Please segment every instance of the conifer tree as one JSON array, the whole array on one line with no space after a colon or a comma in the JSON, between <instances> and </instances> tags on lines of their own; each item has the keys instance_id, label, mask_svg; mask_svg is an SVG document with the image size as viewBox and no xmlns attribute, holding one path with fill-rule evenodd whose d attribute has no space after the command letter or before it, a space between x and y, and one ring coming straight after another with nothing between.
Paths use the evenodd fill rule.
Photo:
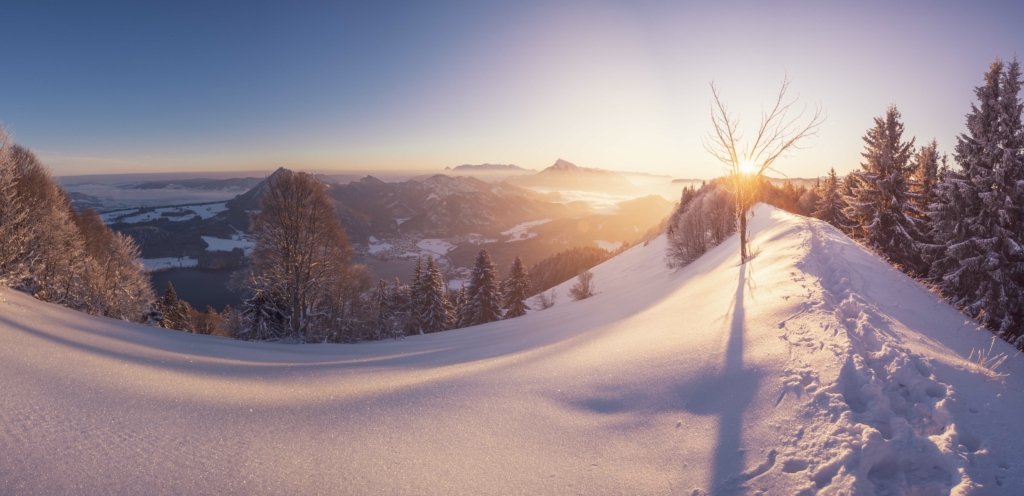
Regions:
<instances>
[{"instance_id":1,"label":"conifer tree","mask_svg":"<svg viewBox=\"0 0 1024 496\"><path fill-rule=\"evenodd\" d=\"M373 294L373 305L375 310L374 323L378 340L392 335L392 329L394 318L394 310L392 306L392 296L385 280L379 279L376 289Z\"/></svg>"},{"instance_id":2,"label":"conifer tree","mask_svg":"<svg viewBox=\"0 0 1024 496\"><path fill-rule=\"evenodd\" d=\"M285 310L277 303L268 290L256 283L252 289L252 296L244 301L241 316L243 328L239 333L238 337L242 339L256 340L280 339L286 335L288 320Z\"/></svg>"},{"instance_id":3,"label":"conifer tree","mask_svg":"<svg viewBox=\"0 0 1024 496\"><path fill-rule=\"evenodd\" d=\"M410 294L409 311L414 327L414 333L423 334L422 323L419 316L424 312L424 294L426 290L424 286L424 280L425 276L423 263L421 257L417 257L416 262L409 287Z\"/></svg>"},{"instance_id":4,"label":"conifer tree","mask_svg":"<svg viewBox=\"0 0 1024 496\"><path fill-rule=\"evenodd\" d=\"M530 295L530 290L531 286L528 273L523 265L519 256L517 254L510 268L508 276L502 284L504 307L505 313L503 318L508 319L518 317L526 314L528 308L526 302Z\"/></svg>"},{"instance_id":5,"label":"conifer tree","mask_svg":"<svg viewBox=\"0 0 1024 496\"><path fill-rule=\"evenodd\" d=\"M164 296L159 300L158 305L163 318L159 325L164 328L178 330L188 332L194 332L191 320L189 314L190 307L187 302L178 298L171 282L168 282Z\"/></svg>"},{"instance_id":6,"label":"conifer tree","mask_svg":"<svg viewBox=\"0 0 1024 496\"><path fill-rule=\"evenodd\" d=\"M501 297L497 281L497 273L496 268L489 255L485 249L481 249L476 258L474 267L471 274L467 290L468 310L471 315L471 325L479 325L501 319Z\"/></svg>"},{"instance_id":7,"label":"conifer tree","mask_svg":"<svg viewBox=\"0 0 1024 496\"><path fill-rule=\"evenodd\" d=\"M845 210L853 225L854 235L863 238L875 250L911 274L920 273L923 269L918 244L922 238L919 228L920 213L910 201L909 184L907 171L913 150L913 138L908 143L902 140L904 126L900 120L900 114L895 106L890 106L883 118L875 118L875 126L864 135L865 150L861 155L866 159L861 165L863 170L850 173L857 179L852 196L845 199L849 205Z\"/></svg>"},{"instance_id":8,"label":"conifer tree","mask_svg":"<svg viewBox=\"0 0 1024 496\"><path fill-rule=\"evenodd\" d=\"M841 192L841 183L835 172L834 168L832 168L826 178L821 184L819 188L819 198L813 216L841 229L845 229L848 224L844 211L846 205Z\"/></svg>"},{"instance_id":9,"label":"conifer tree","mask_svg":"<svg viewBox=\"0 0 1024 496\"><path fill-rule=\"evenodd\" d=\"M393 322L392 325L392 337L414 334L418 332L415 328L415 320L413 317L411 309L411 292L409 286L401 284L398 278L395 279L390 290L391 305Z\"/></svg>"},{"instance_id":10,"label":"conifer tree","mask_svg":"<svg viewBox=\"0 0 1024 496\"><path fill-rule=\"evenodd\" d=\"M1024 133L1021 122L1020 71L1017 60L1005 65L997 59L984 76L985 84L976 88L977 101L967 118L967 132L958 136L954 154L959 169L945 172L936 190L937 199L930 210L931 230L935 243L927 248L932 262L929 275L955 304L993 329L1002 337L1021 348L1024 275L1022 211L1024 168Z\"/></svg>"},{"instance_id":11,"label":"conifer tree","mask_svg":"<svg viewBox=\"0 0 1024 496\"><path fill-rule=\"evenodd\" d=\"M465 283L460 290L456 308L456 328L462 328L471 326L473 321L472 305L470 303L466 286Z\"/></svg>"},{"instance_id":12,"label":"conifer tree","mask_svg":"<svg viewBox=\"0 0 1024 496\"><path fill-rule=\"evenodd\" d=\"M927 212L929 207L936 200L935 190L938 179L940 159L937 147L937 140L931 142L919 148L913 159L911 169L913 182L911 184L911 199L918 211L922 213L922 219Z\"/></svg>"},{"instance_id":13,"label":"conifer tree","mask_svg":"<svg viewBox=\"0 0 1024 496\"><path fill-rule=\"evenodd\" d=\"M451 329L453 317L453 309L449 301L440 269L433 256L428 256L425 272L421 277L421 312L418 317L421 333L431 333Z\"/></svg>"}]
</instances>

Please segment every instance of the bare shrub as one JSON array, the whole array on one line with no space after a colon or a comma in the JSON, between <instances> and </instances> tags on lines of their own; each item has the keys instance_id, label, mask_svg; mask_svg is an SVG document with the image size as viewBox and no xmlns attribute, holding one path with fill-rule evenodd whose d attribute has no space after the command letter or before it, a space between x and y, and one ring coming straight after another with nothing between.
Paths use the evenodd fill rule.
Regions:
<instances>
[{"instance_id":1,"label":"bare shrub","mask_svg":"<svg viewBox=\"0 0 1024 496\"><path fill-rule=\"evenodd\" d=\"M576 283L569 290L570 297L575 301L577 301L588 298L594 295L596 287L593 281L593 272L586 270L578 274Z\"/></svg>"},{"instance_id":2,"label":"bare shrub","mask_svg":"<svg viewBox=\"0 0 1024 496\"><path fill-rule=\"evenodd\" d=\"M551 289L550 293L541 293L536 296L536 300L537 304L541 310L545 310L552 307L556 304L557 294L555 289Z\"/></svg>"}]
</instances>

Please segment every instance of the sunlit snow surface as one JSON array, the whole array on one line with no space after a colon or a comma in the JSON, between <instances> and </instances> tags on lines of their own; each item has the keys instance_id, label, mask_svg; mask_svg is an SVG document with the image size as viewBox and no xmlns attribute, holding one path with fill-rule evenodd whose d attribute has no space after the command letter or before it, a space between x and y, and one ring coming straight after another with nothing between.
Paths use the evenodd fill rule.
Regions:
<instances>
[{"instance_id":1,"label":"sunlit snow surface","mask_svg":"<svg viewBox=\"0 0 1024 496\"><path fill-rule=\"evenodd\" d=\"M923 288L827 225L760 206L751 224L754 260L739 266L735 236L681 271L664 268L664 238L634 247L594 269L598 294L575 303L565 293L573 280L556 287L557 305L524 317L476 327L392 341L347 345L296 345L242 342L153 328L84 315L4 289L0 317L0 494L71 494L117 493L242 494L509 494L1013 494L1024 486L1023 357L1010 357L995 376L965 361L972 349L988 348L991 337ZM1015 354L1009 346L996 341L993 353Z\"/></svg>"}]
</instances>

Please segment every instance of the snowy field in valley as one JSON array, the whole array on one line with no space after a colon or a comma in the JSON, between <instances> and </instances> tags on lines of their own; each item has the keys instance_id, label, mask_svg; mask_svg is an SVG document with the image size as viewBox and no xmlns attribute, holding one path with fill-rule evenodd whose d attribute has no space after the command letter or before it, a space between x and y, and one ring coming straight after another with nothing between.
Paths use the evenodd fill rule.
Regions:
<instances>
[{"instance_id":1,"label":"snowy field in valley","mask_svg":"<svg viewBox=\"0 0 1024 496\"><path fill-rule=\"evenodd\" d=\"M153 271L173 268L196 267L198 264L198 259L187 257L168 257L164 258L157 258L145 259L147 258L138 259L138 262L144 266L147 271Z\"/></svg>"},{"instance_id":2,"label":"snowy field in valley","mask_svg":"<svg viewBox=\"0 0 1024 496\"><path fill-rule=\"evenodd\" d=\"M456 246L451 243L441 239L431 239L423 239L417 242L416 246L422 250L423 254L445 255Z\"/></svg>"},{"instance_id":3,"label":"snowy field in valley","mask_svg":"<svg viewBox=\"0 0 1024 496\"><path fill-rule=\"evenodd\" d=\"M543 219L539 220L526 222L517 225L508 230L501 232L502 235L508 236L507 242L513 242L532 238L537 236L537 234L528 232L530 228L550 222L551 219Z\"/></svg>"},{"instance_id":4,"label":"snowy field in valley","mask_svg":"<svg viewBox=\"0 0 1024 496\"><path fill-rule=\"evenodd\" d=\"M624 242L620 241L614 242L602 240L594 240L598 247L606 251L613 252L618 249L622 246Z\"/></svg>"},{"instance_id":5,"label":"snowy field in valley","mask_svg":"<svg viewBox=\"0 0 1024 496\"><path fill-rule=\"evenodd\" d=\"M192 219L197 215L203 219L213 218L216 214L227 210L226 203L215 203L217 204L194 205L185 205L156 208L151 211L130 215L136 209L123 210L102 214L103 221L108 224L116 222L133 223L146 222L166 218L171 221L183 221Z\"/></svg>"},{"instance_id":6,"label":"snowy field in valley","mask_svg":"<svg viewBox=\"0 0 1024 496\"><path fill-rule=\"evenodd\" d=\"M566 295L572 280L557 287L557 305L521 318L401 340L347 345L292 345L242 342L153 328L85 315L4 289L0 297L0 494L116 493L263 494L357 493L380 494L1017 494L1024 485L1024 361L1013 350L885 262L825 224L760 205L751 221L753 260L740 266L735 235L682 270L665 269L665 237L632 248L594 269L597 295L575 303ZM993 355L1011 356L994 372L967 360L972 351L991 347Z\"/></svg>"},{"instance_id":7,"label":"snowy field in valley","mask_svg":"<svg viewBox=\"0 0 1024 496\"><path fill-rule=\"evenodd\" d=\"M236 248L240 248L244 251L245 255L249 255L254 247L254 243L243 233L237 231L232 235L231 239L225 239L208 236L201 236L202 240L207 243L207 251L231 251Z\"/></svg>"}]
</instances>

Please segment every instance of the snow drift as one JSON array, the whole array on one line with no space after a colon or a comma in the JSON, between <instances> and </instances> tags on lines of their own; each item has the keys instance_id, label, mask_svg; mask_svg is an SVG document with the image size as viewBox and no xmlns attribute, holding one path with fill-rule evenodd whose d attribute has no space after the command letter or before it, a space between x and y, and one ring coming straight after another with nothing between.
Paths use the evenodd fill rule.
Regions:
<instances>
[{"instance_id":1,"label":"snow drift","mask_svg":"<svg viewBox=\"0 0 1024 496\"><path fill-rule=\"evenodd\" d=\"M754 260L739 266L735 235L682 270L666 270L664 237L630 250L593 269L598 295L575 303L566 296L572 281L559 286L557 306L516 319L404 340L348 345L292 345L238 342L91 317L4 290L0 314L0 493L394 493L427 494L474 493L875 494L1011 494L1024 486L1023 365L1013 350L907 277L827 225L761 205L752 220ZM976 350L1012 356L993 371L967 358Z\"/></svg>"}]
</instances>

